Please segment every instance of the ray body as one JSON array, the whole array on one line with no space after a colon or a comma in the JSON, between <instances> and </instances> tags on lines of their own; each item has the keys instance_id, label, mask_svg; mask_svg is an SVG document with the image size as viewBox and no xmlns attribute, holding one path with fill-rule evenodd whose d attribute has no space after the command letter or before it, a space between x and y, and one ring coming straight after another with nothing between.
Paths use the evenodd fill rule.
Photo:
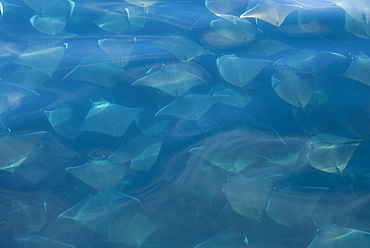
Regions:
<instances>
[{"instance_id":1,"label":"ray body","mask_svg":"<svg viewBox=\"0 0 370 248\"><path fill-rule=\"evenodd\" d=\"M30 22L33 27L37 30L43 33L47 34L54 35L62 31L66 25L67 23L67 19L63 17L51 17L47 15L35 15L30 18Z\"/></svg>"},{"instance_id":2,"label":"ray body","mask_svg":"<svg viewBox=\"0 0 370 248\"><path fill-rule=\"evenodd\" d=\"M370 72L368 68L369 68L370 64L370 58L368 55L362 54L360 55L353 55L353 60L350 65L348 69L342 74L341 75L342 77L346 77L357 81L370 86Z\"/></svg>"},{"instance_id":3,"label":"ray body","mask_svg":"<svg viewBox=\"0 0 370 248\"><path fill-rule=\"evenodd\" d=\"M131 161L130 169L142 171L147 171L151 168L159 153L162 143L164 137L164 133L158 133L160 134L148 135L141 135L134 138L124 143L110 156L109 155L109 160L116 163L122 163L126 162Z\"/></svg>"},{"instance_id":4,"label":"ray body","mask_svg":"<svg viewBox=\"0 0 370 248\"><path fill-rule=\"evenodd\" d=\"M219 135L216 135L208 138L202 145L191 148L189 152L192 154L208 161L214 165L226 171L237 173L244 172L249 165L262 163L278 155L283 147L285 146L279 138L274 134L251 128L235 128Z\"/></svg>"},{"instance_id":5,"label":"ray body","mask_svg":"<svg viewBox=\"0 0 370 248\"><path fill-rule=\"evenodd\" d=\"M294 11L303 8L299 5L290 4L286 3L279 3L278 1L270 0L261 0L256 6L250 9L243 13L240 17L243 18L255 18L263 20L275 26L279 27L284 21L287 16Z\"/></svg>"},{"instance_id":6,"label":"ray body","mask_svg":"<svg viewBox=\"0 0 370 248\"><path fill-rule=\"evenodd\" d=\"M0 136L0 145L2 152L0 155L0 160L1 164L0 169L3 170L8 170L12 172L16 168L22 164L24 160L26 160L29 155L40 140L45 134L47 132L37 132L33 133L19 135L14 135L10 133L2 133Z\"/></svg>"},{"instance_id":7,"label":"ray body","mask_svg":"<svg viewBox=\"0 0 370 248\"><path fill-rule=\"evenodd\" d=\"M39 46L32 46L28 48L16 59L15 63L20 65L24 65L35 69L40 71L45 74L51 77L53 73L56 69L65 54L66 46L56 46L52 47L52 46L41 45Z\"/></svg>"},{"instance_id":8,"label":"ray body","mask_svg":"<svg viewBox=\"0 0 370 248\"><path fill-rule=\"evenodd\" d=\"M130 27L127 18L126 14L121 12L125 10L118 9L115 11L109 10L105 10L98 18L94 20L94 23L102 29L108 32L116 34L121 34L129 30Z\"/></svg>"},{"instance_id":9,"label":"ray body","mask_svg":"<svg viewBox=\"0 0 370 248\"><path fill-rule=\"evenodd\" d=\"M257 32L257 30L255 26L250 22L246 19L236 18L234 22L231 22L227 20L221 18L216 20L211 21L210 26L226 38L236 42L250 42L255 36Z\"/></svg>"},{"instance_id":10,"label":"ray body","mask_svg":"<svg viewBox=\"0 0 370 248\"><path fill-rule=\"evenodd\" d=\"M109 87L114 85L122 80L122 75L123 71L117 64L108 57L108 55L91 52L91 53L82 58L79 64L66 75L63 78L63 80L75 80L87 82L103 86Z\"/></svg>"},{"instance_id":11,"label":"ray body","mask_svg":"<svg viewBox=\"0 0 370 248\"><path fill-rule=\"evenodd\" d=\"M102 39L98 41L99 46L104 50L105 54L106 53L111 57L113 62L117 64L122 69L128 64L130 56L135 46L134 42L132 40L120 39Z\"/></svg>"},{"instance_id":12,"label":"ray body","mask_svg":"<svg viewBox=\"0 0 370 248\"><path fill-rule=\"evenodd\" d=\"M248 240L246 236L242 234L236 233L230 231L230 232L221 233L217 234L203 242L195 246L194 248L239 248L248 247Z\"/></svg>"},{"instance_id":13,"label":"ray body","mask_svg":"<svg viewBox=\"0 0 370 248\"><path fill-rule=\"evenodd\" d=\"M74 139L79 135L79 127L86 113L77 109L72 108L68 107L62 107L52 110L45 110L44 113L48 120L50 124L57 133L67 138Z\"/></svg>"},{"instance_id":14,"label":"ray body","mask_svg":"<svg viewBox=\"0 0 370 248\"><path fill-rule=\"evenodd\" d=\"M67 164L73 160L78 157L78 154L74 151L61 144L56 138L49 133L46 133L40 140L31 152L20 166L16 168L16 173L20 175L35 184L41 181L48 176L51 171L54 170L60 166Z\"/></svg>"},{"instance_id":15,"label":"ray body","mask_svg":"<svg viewBox=\"0 0 370 248\"><path fill-rule=\"evenodd\" d=\"M226 14L232 12L237 9L246 5L246 2L243 0L206 0L205 3L206 6L209 11L218 16L227 18L228 19L229 19Z\"/></svg>"},{"instance_id":16,"label":"ray body","mask_svg":"<svg viewBox=\"0 0 370 248\"><path fill-rule=\"evenodd\" d=\"M117 137L121 137L137 116L142 112L143 108L131 108L107 102L99 102L93 104L79 128L79 131L84 132L86 131L97 132Z\"/></svg>"},{"instance_id":17,"label":"ray body","mask_svg":"<svg viewBox=\"0 0 370 248\"><path fill-rule=\"evenodd\" d=\"M178 117L183 119L192 120L196 121L204 115L207 111L210 108L221 99L224 97L220 96L212 96L197 94L188 94L177 98L167 105L161 109L156 113L156 116L167 115Z\"/></svg>"},{"instance_id":18,"label":"ray body","mask_svg":"<svg viewBox=\"0 0 370 248\"><path fill-rule=\"evenodd\" d=\"M141 7L148 7L156 3L158 1L156 0L126 0L124 1L134 5Z\"/></svg>"},{"instance_id":19,"label":"ray body","mask_svg":"<svg viewBox=\"0 0 370 248\"><path fill-rule=\"evenodd\" d=\"M359 37L365 39L370 39L370 23L363 23L358 21L352 17L350 15L346 14L345 27L346 31L350 32Z\"/></svg>"},{"instance_id":20,"label":"ray body","mask_svg":"<svg viewBox=\"0 0 370 248\"><path fill-rule=\"evenodd\" d=\"M210 94L211 94L215 96L219 95L220 96L227 96L219 101L219 102L224 104L227 105L235 107L240 107L240 108L244 107L252 100L251 97L244 93L246 92L242 90L234 87L230 87L218 85L216 85L212 90L211 88Z\"/></svg>"},{"instance_id":21,"label":"ray body","mask_svg":"<svg viewBox=\"0 0 370 248\"><path fill-rule=\"evenodd\" d=\"M265 67L272 62L268 60L249 59L247 58L240 58L233 55L225 55L217 59L216 63L219 71L222 77L228 82L234 85L239 87L243 87L253 80L264 67Z\"/></svg>"},{"instance_id":22,"label":"ray body","mask_svg":"<svg viewBox=\"0 0 370 248\"><path fill-rule=\"evenodd\" d=\"M43 33L51 35L55 35L59 33L63 30L66 25L69 18L72 14L75 6L74 2L70 0L60 0L49 9L50 10L45 11L41 14L37 14L31 17L30 20L31 25L37 30Z\"/></svg>"},{"instance_id":23,"label":"ray body","mask_svg":"<svg viewBox=\"0 0 370 248\"><path fill-rule=\"evenodd\" d=\"M296 70L308 73L312 73L314 75L321 73L326 67L335 62L345 61L347 58L343 55L338 53L332 52L328 52L309 50L301 50L294 53L288 55L276 61L272 64L277 67L281 67L288 66Z\"/></svg>"},{"instance_id":24,"label":"ray body","mask_svg":"<svg viewBox=\"0 0 370 248\"><path fill-rule=\"evenodd\" d=\"M365 139L370 139L370 111L368 106L363 110L359 112L349 114L349 116L342 122L343 124L350 133L357 137Z\"/></svg>"},{"instance_id":25,"label":"ray body","mask_svg":"<svg viewBox=\"0 0 370 248\"><path fill-rule=\"evenodd\" d=\"M191 73L184 71L180 69L175 65L171 66L165 66L160 70L135 81L132 85L145 86L152 87L160 90L166 93L175 97L179 97L183 95L187 92L192 88L199 85L204 85L208 83L205 80Z\"/></svg>"},{"instance_id":26,"label":"ray body","mask_svg":"<svg viewBox=\"0 0 370 248\"><path fill-rule=\"evenodd\" d=\"M36 89L48 80L50 77L40 71L34 69L27 66L18 65L6 79L8 82L12 83L25 87L29 89Z\"/></svg>"},{"instance_id":27,"label":"ray body","mask_svg":"<svg viewBox=\"0 0 370 248\"><path fill-rule=\"evenodd\" d=\"M306 225L317 203L320 198L328 189L323 187L311 187L291 186L284 188L279 188L274 191L269 200L266 210L267 215L276 222L284 226L301 229Z\"/></svg>"},{"instance_id":28,"label":"ray body","mask_svg":"<svg viewBox=\"0 0 370 248\"><path fill-rule=\"evenodd\" d=\"M273 186L276 181L280 179L281 175L275 175L271 176L267 176L249 177L239 176L231 179L229 183L222 190L231 206L235 211L244 216L253 219L260 220L261 216L265 210Z\"/></svg>"},{"instance_id":29,"label":"ray body","mask_svg":"<svg viewBox=\"0 0 370 248\"><path fill-rule=\"evenodd\" d=\"M60 0L23 0L28 6L38 13L43 14L49 10L54 5Z\"/></svg>"},{"instance_id":30,"label":"ray body","mask_svg":"<svg viewBox=\"0 0 370 248\"><path fill-rule=\"evenodd\" d=\"M43 203L37 203L31 204L22 201L23 199L16 202L18 203L13 203L12 209L8 212L0 217L0 223L8 228L21 232L25 231L30 232L39 232L44 226L46 222L46 217L47 217Z\"/></svg>"},{"instance_id":31,"label":"ray body","mask_svg":"<svg viewBox=\"0 0 370 248\"><path fill-rule=\"evenodd\" d=\"M325 172L338 174L342 172L346 167L357 147L361 142L361 140L352 140L330 134L321 133L312 139L309 153L307 155L310 165L317 169Z\"/></svg>"},{"instance_id":32,"label":"ray body","mask_svg":"<svg viewBox=\"0 0 370 248\"><path fill-rule=\"evenodd\" d=\"M106 193L100 192L90 195L71 208L62 213L58 218L65 218L75 220L88 227L97 233L106 237L109 241L123 243L132 246L140 246L145 242L149 235L159 228L163 227L163 224L154 221L138 213L141 207L138 201L125 194L115 191L111 191Z\"/></svg>"},{"instance_id":33,"label":"ray body","mask_svg":"<svg viewBox=\"0 0 370 248\"><path fill-rule=\"evenodd\" d=\"M106 192L112 190L115 186L126 174L129 168L129 163L113 163L107 159L103 159L101 160L91 160L84 164L74 167L67 167L65 170L80 180L94 188L100 191Z\"/></svg>"},{"instance_id":34,"label":"ray body","mask_svg":"<svg viewBox=\"0 0 370 248\"><path fill-rule=\"evenodd\" d=\"M140 30L145 27L146 22L147 18L147 14L145 8L134 6L127 6L125 9L127 13L130 26L130 30L131 32L135 32Z\"/></svg>"},{"instance_id":35,"label":"ray body","mask_svg":"<svg viewBox=\"0 0 370 248\"><path fill-rule=\"evenodd\" d=\"M344 0L328 0L330 1L338 6L348 13L351 17L362 23L367 24L370 22L370 2L365 0L359 0L349 1L351 2Z\"/></svg>"},{"instance_id":36,"label":"ray body","mask_svg":"<svg viewBox=\"0 0 370 248\"><path fill-rule=\"evenodd\" d=\"M258 55L264 57L269 57L277 53L287 50L293 50L294 48L280 41L276 40L268 39L264 39L266 40L261 40L254 43L250 45L248 49L248 53Z\"/></svg>"},{"instance_id":37,"label":"ray body","mask_svg":"<svg viewBox=\"0 0 370 248\"><path fill-rule=\"evenodd\" d=\"M341 227L336 225L329 225L321 228L318 234L312 241L307 248L314 248L327 247L331 248L338 247L366 247L370 246L370 233L364 231L348 228Z\"/></svg>"},{"instance_id":38,"label":"ray body","mask_svg":"<svg viewBox=\"0 0 370 248\"><path fill-rule=\"evenodd\" d=\"M307 105L311 98L313 93L313 81L312 74L297 71L288 66L284 66L277 69L271 79L271 83L274 90L282 99L294 106L298 108L303 108Z\"/></svg>"},{"instance_id":39,"label":"ray body","mask_svg":"<svg viewBox=\"0 0 370 248\"><path fill-rule=\"evenodd\" d=\"M191 40L185 37L181 36L168 36L170 37L163 38L156 42L159 44L165 49L171 53L182 62L186 62L194 59L197 57L208 54L213 54L213 53Z\"/></svg>"},{"instance_id":40,"label":"ray body","mask_svg":"<svg viewBox=\"0 0 370 248\"><path fill-rule=\"evenodd\" d=\"M136 124L143 134L148 135L160 133L166 130L166 125L167 127L169 123L171 119L171 117L169 116L155 116L155 112L149 111L143 111L135 120Z\"/></svg>"},{"instance_id":41,"label":"ray body","mask_svg":"<svg viewBox=\"0 0 370 248\"><path fill-rule=\"evenodd\" d=\"M4 81L0 81L0 114L4 114L6 111L11 110L15 110L22 105L22 99L28 96L38 96L39 94L33 90L22 86Z\"/></svg>"}]
</instances>

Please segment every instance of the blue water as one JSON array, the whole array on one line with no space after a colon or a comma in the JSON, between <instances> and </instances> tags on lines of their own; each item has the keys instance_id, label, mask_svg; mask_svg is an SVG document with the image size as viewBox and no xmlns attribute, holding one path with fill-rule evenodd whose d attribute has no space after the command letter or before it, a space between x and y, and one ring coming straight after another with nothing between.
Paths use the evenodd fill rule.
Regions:
<instances>
[{"instance_id":1,"label":"blue water","mask_svg":"<svg viewBox=\"0 0 370 248\"><path fill-rule=\"evenodd\" d=\"M363 0L346 5L346 1L256 0L203 1L199 0L148 1L60 0L1 0L0 45L0 248L41 248L45 247L108 248L154 247L158 248L321 247L370 247L369 170L370 108L370 4Z\"/></svg>"}]
</instances>

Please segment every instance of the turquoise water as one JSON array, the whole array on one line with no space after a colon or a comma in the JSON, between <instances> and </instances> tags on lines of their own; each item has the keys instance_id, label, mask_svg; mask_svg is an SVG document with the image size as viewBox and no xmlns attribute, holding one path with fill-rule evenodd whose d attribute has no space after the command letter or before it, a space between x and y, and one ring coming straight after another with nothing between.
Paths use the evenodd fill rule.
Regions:
<instances>
[{"instance_id":1,"label":"turquoise water","mask_svg":"<svg viewBox=\"0 0 370 248\"><path fill-rule=\"evenodd\" d=\"M370 247L369 175L370 101L370 4L365 0L348 1L344 0L307 1L301 0L192 0L184 1L128 0L124 1L54 0L0 0L0 122L0 247L9 248L75 247L80 248L153 248L326 247Z\"/></svg>"}]
</instances>

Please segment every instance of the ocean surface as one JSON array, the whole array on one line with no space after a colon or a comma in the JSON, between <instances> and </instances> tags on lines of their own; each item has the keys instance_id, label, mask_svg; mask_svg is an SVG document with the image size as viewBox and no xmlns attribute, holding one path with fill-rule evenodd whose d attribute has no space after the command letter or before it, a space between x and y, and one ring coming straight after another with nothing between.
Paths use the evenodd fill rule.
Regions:
<instances>
[{"instance_id":1,"label":"ocean surface","mask_svg":"<svg viewBox=\"0 0 370 248\"><path fill-rule=\"evenodd\" d=\"M370 0L72 0L0 0L0 248L274 248L361 248L370 247Z\"/></svg>"}]
</instances>

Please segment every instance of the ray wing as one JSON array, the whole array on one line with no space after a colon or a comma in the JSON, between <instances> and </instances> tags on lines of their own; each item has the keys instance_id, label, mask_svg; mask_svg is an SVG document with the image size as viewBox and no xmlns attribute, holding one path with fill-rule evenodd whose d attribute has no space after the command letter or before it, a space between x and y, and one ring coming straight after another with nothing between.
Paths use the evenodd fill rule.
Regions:
<instances>
[{"instance_id":1,"label":"ray wing","mask_svg":"<svg viewBox=\"0 0 370 248\"><path fill-rule=\"evenodd\" d=\"M228 82L234 85L239 87L243 87L253 80L258 74L262 69L272 62L268 60L250 59L246 58L240 58L233 55L226 55L217 59L217 66L220 73L223 78Z\"/></svg>"},{"instance_id":2,"label":"ray wing","mask_svg":"<svg viewBox=\"0 0 370 248\"><path fill-rule=\"evenodd\" d=\"M239 17L244 18L255 18L263 20L275 26L279 27L284 21L287 16L294 11L303 8L299 5L295 5L284 3L279 3L278 1L270 0L261 0L256 6L249 10L248 10Z\"/></svg>"},{"instance_id":3,"label":"ray wing","mask_svg":"<svg viewBox=\"0 0 370 248\"><path fill-rule=\"evenodd\" d=\"M184 95L174 100L170 103L161 109L156 113L156 116L167 115L178 117L183 119L192 120L196 121L204 115L207 111L210 108L221 99L224 97L220 96L212 96L196 94L187 94L189 95Z\"/></svg>"},{"instance_id":4,"label":"ray wing","mask_svg":"<svg viewBox=\"0 0 370 248\"><path fill-rule=\"evenodd\" d=\"M173 66L165 66L160 70L137 80L132 85L146 86L155 88L175 97L179 97L183 95L187 92L192 88L199 85L204 85L208 83L205 80L193 74L180 69L175 65Z\"/></svg>"},{"instance_id":5,"label":"ray wing","mask_svg":"<svg viewBox=\"0 0 370 248\"><path fill-rule=\"evenodd\" d=\"M94 103L83 121L80 126L79 131L83 132L85 131L89 131L101 133L117 137L121 137L137 116L142 112L143 108L131 108L107 102L100 103Z\"/></svg>"}]
</instances>

